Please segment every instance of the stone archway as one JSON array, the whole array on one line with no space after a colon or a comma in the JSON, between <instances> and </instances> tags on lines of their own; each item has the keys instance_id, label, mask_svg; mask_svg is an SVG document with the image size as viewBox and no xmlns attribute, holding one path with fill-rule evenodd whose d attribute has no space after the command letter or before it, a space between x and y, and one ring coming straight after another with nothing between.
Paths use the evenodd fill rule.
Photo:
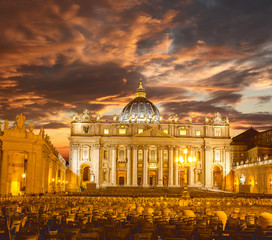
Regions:
<instances>
[{"instance_id":1,"label":"stone archway","mask_svg":"<svg viewBox=\"0 0 272 240\"><path fill-rule=\"evenodd\" d=\"M90 166L87 164L82 164L80 167L80 187L84 189L86 188L87 183L90 183L90 179L91 171Z\"/></svg>"},{"instance_id":2,"label":"stone archway","mask_svg":"<svg viewBox=\"0 0 272 240\"><path fill-rule=\"evenodd\" d=\"M215 165L213 169L213 187L217 188L222 189L223 183L223 170L222 166L218 165Z\"/></svg>"}]
</instances>

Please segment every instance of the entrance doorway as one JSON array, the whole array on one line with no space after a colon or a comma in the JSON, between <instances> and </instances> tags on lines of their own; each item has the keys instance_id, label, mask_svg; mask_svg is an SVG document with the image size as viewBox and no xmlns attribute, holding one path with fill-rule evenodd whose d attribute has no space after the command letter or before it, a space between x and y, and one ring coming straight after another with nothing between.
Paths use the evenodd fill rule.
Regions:
<instances>
[{"instance_id":1,"label":"entrance doorway","mask_svg":"<svg viewBox=\"0 0 272 240\"><path fill-rule=\"evenodd\" d=\"M151 187L155 186L156 184L156 171L149 171L149 183Z\"/></svg>"},{"instance_id":2,"label":"entrance doorway","mask_svg":"<svg viewBox=\"0 0 272 240\"><path fill-rule=\"evenodd\" d=\"M125 184L125 171L118 171L118 183L121 187L122 186Z\"/></svg>"},{"instance_id":3,"label":"entrance doorway","mask_svg":"<svg viewBox=\"0 0 272 240\"><path fill-rule=\"evenodd\" d=\"M168 178L169 177L165 176L163 178L163 186L166 187L168 186Z\"/></svg>"},{"instance_id":4,"label":"entrance doorway","mask_svg":"<svg viewBox=\"0 0 272 240\"><path fill-rule=\"evenodd\" d=\"M137 181L138 186L142 185L142 176L138 176Z\"/></svg>"},{"instance_id":5,"label":"entrance doorway","mask_svg":"<svg viewBox=\"0 0 272 240\"><path fill-rule=\"evenodd\" d=\"M223 168L219 165L215 165L213 169L213 187L219 188L220 189L222 188L223 178Z\"/></svg>"},{"instance_id":6,"label":"entrance doorway","mask_svg":"<svg viewBox=\"0 0 272 240\"><path fill-rule=\"evenodd\" d=\"M180 185L181 187L185 187L187 180L187 175L185 171L180 171Z\"/></svg>"},{"instance_id":7,"label":"entrance doorway","mask_svg":"<svg viewBox=\"0 0 272 240\"><path fill-rule=\"evenodd\" d=\"M87 164L82 164L80 167L80 187L81 191L85 191L87 184L88 183L90 182L90 166ZM52 190L54 190L53 188Z\"/></svg>"}]
</instances>

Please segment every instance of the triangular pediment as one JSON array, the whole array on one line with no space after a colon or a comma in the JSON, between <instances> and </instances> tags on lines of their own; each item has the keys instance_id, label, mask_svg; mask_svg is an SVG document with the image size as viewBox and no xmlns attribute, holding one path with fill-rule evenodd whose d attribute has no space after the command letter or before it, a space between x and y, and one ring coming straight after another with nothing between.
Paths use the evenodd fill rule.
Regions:
<instances>
[{"instance_id":1,"label":"triangular pediment","mask_svg":"<svg viewBox=\"0 0 272 240\"><path fill-rule=\"evenodd\" d=\"M134 137L158 137L173 138L172 136L156 128L151 128L143 132L133 136Z\"/></svg>"}]
</instances>

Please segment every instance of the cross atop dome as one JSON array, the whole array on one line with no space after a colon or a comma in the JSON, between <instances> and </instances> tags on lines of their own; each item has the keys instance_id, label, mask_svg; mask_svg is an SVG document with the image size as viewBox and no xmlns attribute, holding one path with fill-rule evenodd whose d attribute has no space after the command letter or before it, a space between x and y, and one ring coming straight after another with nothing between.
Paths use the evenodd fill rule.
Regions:
<instances>
[{"instance_id":1,"label":"cross atop dome","mask_svg":"<svg viewBox=\"0 0 272 240\"><path fill-rule=\"evenodd\" d=\"M135 95L136 95L135 98L139 97L143 97L146 98L146 93L142 85L142 80L140 80L139 86Z\"/></svg>"}]
</instances>

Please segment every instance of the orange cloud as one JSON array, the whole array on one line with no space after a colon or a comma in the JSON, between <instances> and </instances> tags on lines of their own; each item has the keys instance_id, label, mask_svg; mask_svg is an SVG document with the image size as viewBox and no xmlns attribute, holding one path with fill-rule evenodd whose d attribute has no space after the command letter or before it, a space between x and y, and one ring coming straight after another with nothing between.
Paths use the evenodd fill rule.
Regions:
<instances>
[{"instance_id":1,"label":"orange cloud","mask_svg":"<svg viewBox=\"0 0 272 240\"><path fill-rule=\"evenodd\" d=\"M152 87L161 87L165 88L186 89L191 89L200 91L204 90L208 90L225 91L241 91L245 89L237 88L220 87L218 86L199 86L193 85L175 84L162 84L164 85L156 84L147 84L147 86Z\"/></svg>"}]
</instances>

